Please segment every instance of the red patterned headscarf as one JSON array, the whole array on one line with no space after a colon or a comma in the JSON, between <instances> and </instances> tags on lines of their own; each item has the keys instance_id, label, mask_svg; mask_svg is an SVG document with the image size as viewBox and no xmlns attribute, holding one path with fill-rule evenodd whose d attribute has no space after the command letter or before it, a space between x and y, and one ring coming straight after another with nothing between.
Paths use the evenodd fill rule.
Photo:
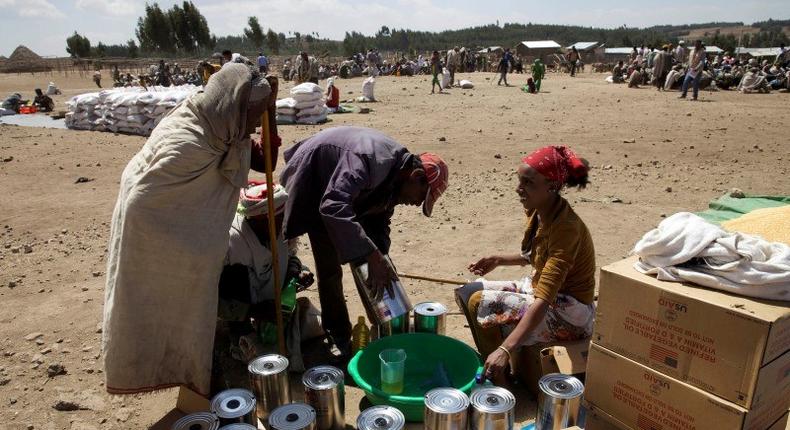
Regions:
<instances>
[{"instance_id":1,"label":"red patterned headscarf","mask_svg":"<svg viewBox=\"0 0 790 430\"><path fill-rule=\"evenodd\" d=\"M584 163L571 149L566 146L549 146L536 150L531 154L522 158L523 162L536 170L550 181L558 182L562 184L566 183L569 177L580 178L584 176L588 170Z\"/></svg>"}]
</instances>

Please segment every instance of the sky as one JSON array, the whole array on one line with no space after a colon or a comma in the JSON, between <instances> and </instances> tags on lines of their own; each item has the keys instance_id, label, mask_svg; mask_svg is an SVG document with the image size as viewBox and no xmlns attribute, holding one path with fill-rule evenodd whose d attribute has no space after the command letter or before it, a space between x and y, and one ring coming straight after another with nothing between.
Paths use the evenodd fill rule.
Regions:
<instances>
[{"instance_id":1,"label":"sky","mask_svg":"<svg viewBox=\"0 0 790 430\"><path fill-rule=\"evenodd\" d=\"M777 17L777 11L787 11L787 0L698 0L694 1L666 0L659 2L629 2L621 0L566 0L557 2L524 0L219 0L193 0L207 19L211 32L217 35L241 34L249 16L256 15L263 27L286 33L297 31L303 34L317 32L320 36L341 40L346 31L356 31L371 35L383 25L394 28L435 31L501 22L567 24L610 28L619 26L640 27L664 24L681 24L718 21L740 21L747 24L771 18L787 20L789 13ZM16 46L23 44L42 56L66 56L65 39L75 31L88 37L95 46L99 41L109 44L123 43L134 37L135 25L145 6L145 0L0 0L0 28L4 29L0 42L0 55L9 56ZM157 1L164 10L181 1Z\"/></svg>"}]
</instances>

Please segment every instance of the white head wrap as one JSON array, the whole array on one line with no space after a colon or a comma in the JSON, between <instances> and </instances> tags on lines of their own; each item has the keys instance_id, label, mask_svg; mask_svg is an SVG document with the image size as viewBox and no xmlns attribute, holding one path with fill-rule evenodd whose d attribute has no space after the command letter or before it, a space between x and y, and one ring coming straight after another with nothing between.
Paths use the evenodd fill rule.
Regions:
<instances>
[{"instance_id":1,"label":"white head wrap","mask_svg":"<svg viewBox=\"0 0 790 430\"><path fill-rule=\"evenodd\" d=\"M267 184L264 182L255 181L251 180L246 188L243 188L240 193L240 199L237 210L238 213L246 217L254 217L268 214L268 198L269 196ZM275 184L273 196L274 200L275 214L279 214L283 212L289 195L281 184Z\"/></svg>"}]
</instances>

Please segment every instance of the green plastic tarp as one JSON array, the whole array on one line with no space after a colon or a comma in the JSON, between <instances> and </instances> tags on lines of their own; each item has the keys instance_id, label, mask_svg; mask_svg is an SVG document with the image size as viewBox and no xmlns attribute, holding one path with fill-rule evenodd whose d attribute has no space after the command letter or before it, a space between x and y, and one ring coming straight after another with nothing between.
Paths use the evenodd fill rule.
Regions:
<instances>
[{"instance_id":1,"label":"green plastic tarp","mask_svg":"<svg viewBox=\"0 0 790 430\"><path fill-rule=\"evenodd\" d=\"M707 210L697 213L699 216L712 223L719 224L725 221L737 218L754 210L763 208L778 207L790 204L790 196L780 196L748 195L740 198L732 197L728 194L711 201Z\"/></svg>"}]
</instances>

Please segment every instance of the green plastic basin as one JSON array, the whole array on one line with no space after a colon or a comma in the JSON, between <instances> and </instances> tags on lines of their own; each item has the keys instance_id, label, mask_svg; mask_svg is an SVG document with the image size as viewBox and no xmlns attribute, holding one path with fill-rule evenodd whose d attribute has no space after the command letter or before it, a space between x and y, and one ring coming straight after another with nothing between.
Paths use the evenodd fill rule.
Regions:
<instances>
[{"instance_id":1,"label":"green plastic basin","mask_svg":"<svg viewBox=\"0 0 790 430\"><path fill-rule=\"evenodd\" d=\"M439 366L442 362L452 386L469 394L475 383L475 376L480 367L481 361L477 352L462 342L449 337L427 333L408 333L381 338L371 343L364 349L358 352L348 364L348 370L357 386L364 391L368 400L375 405L390 405L400 410L408 421L421 422L424 418L424 394L436 386L431 386L430 381L434 380ZM404 388L400 395L390 395L381 390L379 353L385 349L405 349L407 356L405 367Z\"/></svg>"}]
</instances>

